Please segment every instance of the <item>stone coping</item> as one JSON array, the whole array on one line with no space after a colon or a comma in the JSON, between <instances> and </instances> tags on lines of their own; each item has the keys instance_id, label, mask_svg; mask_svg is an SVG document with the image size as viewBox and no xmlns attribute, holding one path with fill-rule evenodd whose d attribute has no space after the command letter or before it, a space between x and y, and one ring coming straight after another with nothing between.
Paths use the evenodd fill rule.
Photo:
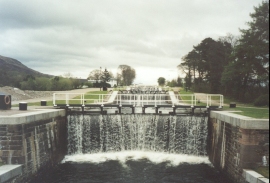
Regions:
<instances>
[{"instance_id":1,"label":"stone coping","mask_svg":"<svg viewBox=\"0 0 270 183\"><path fill-rule=\"evenodd\" d=\"M62 117L66 115L66 113L64 109L30 109L32 110L27 110L23 112L16 110L10 110L6 112L1 111L0 114L0 125L7 124L23 124L41 120L53 118L60 116L62 116Z\"/></svg>"},{"instance_id":2,"label":"stone coping","mask_svg":"<svg viewBox=\"0 0 270 183\"><path fill-rule=\"evenodd\" d=\"M264 177L264 176L252 170L247 169L243 169L243 174L242 174L245 179L248 183L269 183L269 179Z\"/></svg>"},{"instance_id":3,"label":"stone coping","mask_svg":"<svg viewBox=\"0 0 270 183\"><path fill-rule=\"evenodd\" d=\"M269 130L269 119L257 119L237 114L232 113L227 111L211 111L210 114L210 118L215 118L221 121L223 121L230 124L234 126L237 126L244 129L256 129Z\"/></svg>"},{"instance_id":4,"label":"stone coping","mask_svg":"<svg viewBox=\"0 0 270 183\"><path fill-rule=\"evenodd\" d=\"M9 180L21 174L22 174L22 165L2 165L4 166L0 166L0 182L4 182Z\"/></svg>"}]
</instances>

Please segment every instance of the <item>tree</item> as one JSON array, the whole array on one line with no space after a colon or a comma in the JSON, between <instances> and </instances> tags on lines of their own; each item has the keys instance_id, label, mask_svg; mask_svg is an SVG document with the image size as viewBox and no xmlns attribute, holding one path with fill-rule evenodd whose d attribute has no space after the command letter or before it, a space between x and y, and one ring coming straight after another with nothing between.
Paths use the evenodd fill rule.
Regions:
<instances>
[{"instance_id":1,"label":"tree","mask_svg":"<svg viewBox=\"0 0 270 183\"><path fill-rule=\"evenodd\" d=\"M69 72L65 73L63 75L64 78L73 78L73 75Z\"/></svg>"},{"instance_id":2,"label":"tree","mask_svg":"<svg viewBox=\"0 0 270 183\"><path fill-rule=\"evenodd\" d=\"M36 80L34 79L36 79L33 75L29 74L31 75L26 75L26 76L23 80L21 83L20 81L21 89L26 90L36 90Z\"/></svg>"},{"instance_id":3,"label":"tree","mask_svg":"<svg viewBox=\"0 0 270 183\"><path fill-rule=\"evenodd\" d=\"M101 70L95 69L96 70L92 70L89 74L87 79L95 80L96 82L97 83L101 78L102 73Z\"/></svg>"},{"instance_id":4,"label":"tree","mask_svg":"<svg viewBox=\"0 0 270 183\"><path fill-rule=\"evenodd\" d=\"M185 79L185 86L186 88L190 88L192 83L192 75L191 71L192 73L191 68L192 68L191 65L190 61L188 57L188 55L184 55L186 56L182 57L182 60L183 62L177 66L178 69L183 71L186 74Z\"/></svg>"},{"instance_id":5,"label":"tree","mask_svg":"<svg viewBox=\"0 0 270 183\"><path fill-rule=\"evenodd\" d=\"M235 48L238 44L239 46L239 41L240 37L238 36L234 36L233 34L229 33L228 32L226 36L219 37L218 40L218 41L223 43L224 44L228 43L233 47L231 48ZM234 49L231 50L234 51Z\"/></svg>"},{"instance_id":6,"label":"tree","mask_svg":"<svg viewBox=\"0 0 270 183\"><path fill-rule=\"evenodd\" d=\"M177 86L182 87L183 85L182 79L178 76L177 79L176 83L177 81Z\"/></svg>"},{"instance_id":7,"label":"tree","mask_svg":"<svg viewBox=\"0 0 270 183\"><path fill-rule=\"evenodd\" d=\"M135 69L134 69L131 67L127 65L119 65L118 69L118 73L117 78L118 79L120 80L120 84L123 85L127 85L125 86L131 85L136 77L136 73Z\"/></svg>"},{"instance_id":8,"label":"tree","mask_svg":"<svg viewBox=\"0 0 270 183\"><path fill-rule=\"evenodd\" d=\"M222 86L231 86L235 87L233 91L228 91L229 87L226 92L233 96L238 98L243 101L248 101L251 97L248 96L261 94L269 92L269 2L263 1L258 7L254 7L255 12L250 14L252 21L248 22L249 28L245 30L240 28L241 36L239 40L239 44L236 46L229 65L225 70L222 76Z\"/></svg>"},{"instance_id":9,"label":"tree","mask_svg":"<svg viewBox=\"0 0 270 183\"><path fill-rule=\"evenodd\" d=\"M106 71L108 70L106 68L102 73L101 77L101 81L104 85L106 82L109 82L111 78L112 77L110 72Z\"/></svg>"},{"instance_id":10,"label":"tree","mask_svg":"<svg viewBox=\"0 0 270 183\"><path fill-rule=\"evenodd\" d=\"M159 77L157 81L159 85L160 86L164 86L165 85L165 81L166 81L164 77Z\"/></svg>"},{"instance_id":11,"label":"tree","mask_svg":"<svg viewBox=\"0 0 270 183\"><path fill-rule=\"evenodd\" d=\"M216 41L211 38L205 38L201 43L194 47L192 51L191 51L186 55L182 58L182 63L177 67L183 70L187 74L185 79L186 83L186 87L190 88L192 85L194 90L200 92L204 89L204 92L210 92L215 93L219 92L221 75L223 71L224 66L228 64L228 56L231 52L231 47L229 43L225 42ZM205 85L209 86L207 91Z\"/></svg>"},{"instance_id":12,"label":"tree","mask_svg":"<svg viewBox=\"0 0 270 183\"><path fill-rule=\"evenodd\" d=\"M173 80L167 82L167 84L169 87L173 87L177 86L177 81L175 79L171 79Z\"/></svg>"}]
</instances>

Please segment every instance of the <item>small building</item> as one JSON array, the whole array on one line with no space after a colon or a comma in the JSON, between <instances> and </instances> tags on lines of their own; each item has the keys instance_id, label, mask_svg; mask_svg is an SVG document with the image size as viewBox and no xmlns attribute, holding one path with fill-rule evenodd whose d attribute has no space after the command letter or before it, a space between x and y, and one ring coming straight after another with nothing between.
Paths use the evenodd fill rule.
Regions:
<instances>
[{"instance_id":1,"label":"small building","mask_svg":"<svg viewBox=\"0 0 270 183\"><path fill-rule=\"evenodd\" d=\"M110 87L114 87L116 85L117 87L117 79L113 78L111 78L109 82L106 82L112 86ZM88 80L88 82L94 83L98 82L96 83L101 83L101 80Z\"/></svg>"}]
</instances>

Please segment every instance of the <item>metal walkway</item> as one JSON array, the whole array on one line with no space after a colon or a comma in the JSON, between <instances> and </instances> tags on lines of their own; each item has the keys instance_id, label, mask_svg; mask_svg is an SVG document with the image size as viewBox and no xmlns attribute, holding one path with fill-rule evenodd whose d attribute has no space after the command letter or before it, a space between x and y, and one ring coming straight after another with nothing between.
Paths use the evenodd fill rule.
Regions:
<instances>
[{"instance_id":1,"label":"metal walkway","mask_svg":"<svg viewBox=\"0 0 270 183\"><path fill-rule=\"evenodd\" d=\"M53 93L53 103L54 107L65 108L71 111L81 111L85 113L97 113L104 114L111 113L118 114L129 113L133 114L137 113L172 114L193 114L197 112L195 111L200 111L200 113L204 113L208 111L208 110L222 108L223 106L223 95L215 94L201 94L197 95L193 94L187 95L176 95L171 91L164 93L135 93L125 93L125 94L115 91L108 94L86 94L78 93L75 98L73 92L72 96L68 93Z\"/></svg>"}]
</instances>

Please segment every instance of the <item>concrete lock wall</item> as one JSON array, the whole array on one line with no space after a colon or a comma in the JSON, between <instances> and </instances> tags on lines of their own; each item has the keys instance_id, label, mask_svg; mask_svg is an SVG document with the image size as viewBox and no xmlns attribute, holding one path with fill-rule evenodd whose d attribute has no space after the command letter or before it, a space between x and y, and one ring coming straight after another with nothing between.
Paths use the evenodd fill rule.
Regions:
<instances>
[{"instance_id":1,"label":"concrete lock wall","mask_svg":"<svg viewBox=\"0 0 270 183\"><path fill-rule=\"evenodd\" d=\"M67 140L66 119L65 114L65 110L53 110L48 110L30 111L26 113L8 116L0 116L0 135L1 139L0 144L0 161L6 165L14 164L18 165L22 164L22 173L9 182L23 182L43 168L47 168L61 161L66 154Z\"/></svg>"},{"instance_id":2,"label":"concrete lock wall","mask_svg":"<svg viewBox=\"0 0 270 183\"><path fill-rule=\"evenodd\" d=\"M29 111L19 114L3 116L0 113L0 161L8 165L22 165L21 173L7 182L24 182L30 177L36 174L38 170L45 169L58 163L63 159L66 154L67 149L67 127L65 110L53 109L47 109L45 110ZM245 183L247 179L242 175L247 175L248 170L262 164L262 157L266 156L269 161L269 119L265 120L259 120L235 114L222 111L211 111L208 125L209 131L208 152L210 160L216 168L220 169L225 174L235 182Z\"/></svg>"},{"instance_id":3,"label":"concrete lock wall","mask_svg":"<svg viewBox=\"0 0 270 183\"><path fill-rule=\"evenodd\" d=\"M269 166L269 119L255 119L231 113L218 111L211 111L209 123L209 135L208 150L209 158L215 167L219 169L230 178L231 178L233 182L238 182L242 183L246 182L243 169L252 169L263 164L262 160L264 156L266 157L268 166Z\"/></svg>"}]
</instances>

